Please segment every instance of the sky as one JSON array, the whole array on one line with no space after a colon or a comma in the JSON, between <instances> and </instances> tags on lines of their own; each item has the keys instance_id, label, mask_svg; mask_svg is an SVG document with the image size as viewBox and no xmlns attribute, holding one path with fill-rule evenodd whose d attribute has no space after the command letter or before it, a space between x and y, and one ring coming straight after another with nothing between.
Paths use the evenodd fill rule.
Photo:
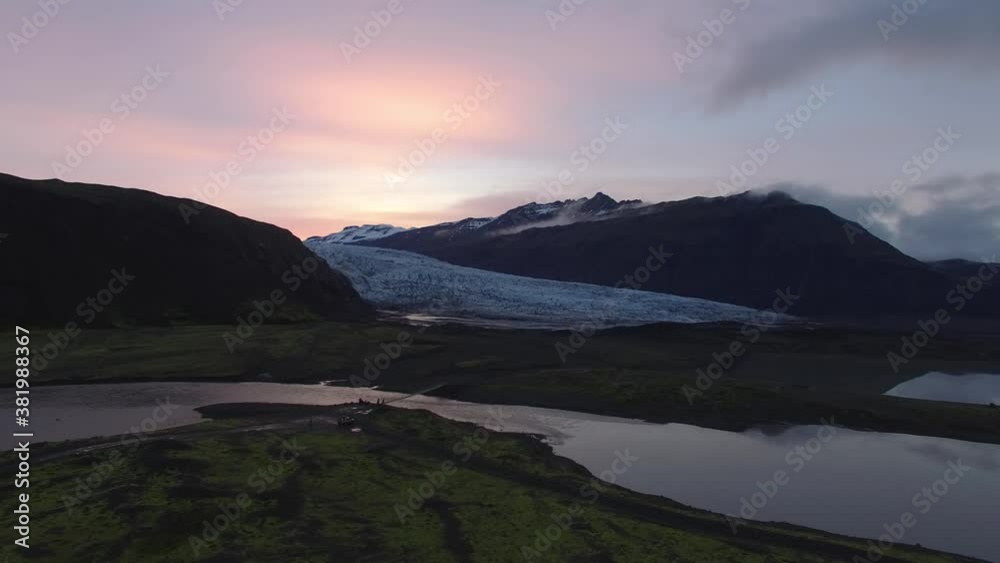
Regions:
<instances>
[{"instance_id":1,"label":"sky","mask_svg":"<svg viewBox=\"0 0 1000 563\"><path fill-rule=\"evenodd\" d=\"M0 139L0 171L20 176L136 187L196 199L287 228L301 237L332 232L350 224L375 223L415 226L498 213L525 202L585 197L599 190L617 198L659 201L777 188L809 202L824 204L919 258L987 258L1000 247L1000 109L1000 3L990 0L496 0L193 0L155 1L7 0L0 5L0 77L0 118L8 133Z\"/></svg>"}]
</instances>

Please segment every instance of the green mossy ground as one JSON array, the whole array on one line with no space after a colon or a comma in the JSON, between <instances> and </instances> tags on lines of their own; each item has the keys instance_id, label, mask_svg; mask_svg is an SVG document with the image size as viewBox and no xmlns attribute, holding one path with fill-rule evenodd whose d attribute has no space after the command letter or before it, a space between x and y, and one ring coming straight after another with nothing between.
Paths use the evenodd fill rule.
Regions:
<instances>
[{"instance_id":1,"label":"green mossy ground","mask_svg":"<svg viewBox=\"0 0 1000 563\"><path fill-rule=\"evenodd\" d=\"M550 546L533 554L535 561L739 562L784 563L847 561L866 547L863 542L799 528L749 525L734 536L722 517L602 483L531 437L481 431L470 425L447 421L425 412L385 408L358 417L363 431L354 433L325 422L338 414L337 408L289 407L286 416L254 416L252 404L242 416L158 435L133 449L122 450L124 462L69 511L66 500L93 473L92 464L108 459L109 449L40 462L32 470L32 526L30 558L8 544L0 552L12 561L178 563L192 561L221 562L479 562L524 561L523 546L534 546L540 532L556 524L552 516L565 514L573 504L581 508ZM214 540L205 537L205 526L235 502L243 492L250 501ZM450 462L456 468L435 486L431 497L406 512L407 498ZM893 561L933 562L958 560L931 552L900 547L892 550ZM2 492L4 514L11 514L14 489L6 484ZM472 455L456 454L456 443L477 444ZM196 554L192 537L203 541ZM264 430L236 431L240 426ZM317 421L310 431L306 419ZM261 476L271 467L270 480Z\"/></svg>"}]
</instances>

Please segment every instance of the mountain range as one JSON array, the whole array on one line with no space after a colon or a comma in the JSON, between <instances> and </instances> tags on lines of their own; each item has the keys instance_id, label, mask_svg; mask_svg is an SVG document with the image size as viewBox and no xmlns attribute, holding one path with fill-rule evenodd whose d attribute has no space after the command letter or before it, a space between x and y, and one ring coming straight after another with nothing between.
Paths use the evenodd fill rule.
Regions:
<instances>
[{"instance_id":1,"label":"mountain range","mask_svg":"<svg viewBox=\"0 0 1000 563\"><path fill-rule=\"evenodd\" d=\"M140 190L48 180L29 180L0 174L0 315L11 321L53 326L76 319L100 325L202 323L233 323L278 289L288 298L269 320L276 322L325 319L356 320L373 318L374 310L345 276L307 248L358 245L416 253L457 266L519 276L515 279L492 277L478 291L469 271L444 269L437 262L420 262L419 273L435 270L443 292L450 276L469 282L452 292L495 292L496 300L473 304L483 310L502 310L516 292L506 290L530 278L628 288L769 311L782 295L795 297L787 315L829 320L876 321L929 319L941 308L967 320L995 321L1000 313L1000 299L989 280L958 308L954 298L957 287L990 267L963 260L920 262L823 207L802 203L783 193L737 195L651 204L636 201L617 201L601 192L590 198L522 205L499 215L408 229L386 225L353 226L331 235L301 241L285 229L238 216L210 205ZM368 267L407 268L414 260L356 255ZM643 271L653 256L668 256L656 270ZM586 301L594 290L559 292ZM375 304L402 303L407 295L388 299L381 293ZM540 312L554 301L532 298ZM386 271L375 277L384 281L403 275ZM125 291L110 291L133 277Z\"/></svg>"},{"instance_id":2,"label":"mountain range","mask_svg":"<svg viewBox=\"0 0 1000 563\"><path fill-rule=\"evenodd\" d=\"M641 284L641 289L770 310L779 291L789 292L799 297L789 314L832 319L930 319L939 308L949 309L953 289L976 272L979 264L953 261L926 263L906 255L857 224L819 206L802 203L781 192L763 194L748 192L726 197L699 197L659 204L615 200L601 192L590 198L523 205L492 218L474 218L397 232L377 239L360 240L357 244L414 252L458 265L520 276L612 286L641 267L654 247L673 255L664 266ZM994 318L1000 311L1000 297L986 290L967 302L961 315L976 318Z\"/></svg>"},{"instance_id":3,"label":"mountain range","mask_svg":"<svg viewBox=\"0 0 1000 563\"><path fill-rule=\"evenodd\" d=\"M430 249L459 245L492 238L499 235L515 234L529 228L543 228L569 224L582 221L598 221L640 212L644 204L639 200L617 201L599 191L594 197L544 203L529 203L515 208L495 217L468 218L455 222L448 222L426 227L408 229L386 225L350 226L339 232L323 237L311 237L307 240L324 240L330 242L353 243L371 243L376 240L392 238L391 247L403 250L412 250L424 253Z\"/></svg>"},{"instance_id":4,"label":"mountain range","mask_svg":"<svg viewBox=\"0 0 1000 563\"><path fill-rule=\"evenodd\" d=\"M374 240L397 234L408 230L408 229L385 224L372 225L352 226L345 227L342 231L322 237L312 237L307 240L336 244L348 244Z\"/></svg>"}]
</instances>

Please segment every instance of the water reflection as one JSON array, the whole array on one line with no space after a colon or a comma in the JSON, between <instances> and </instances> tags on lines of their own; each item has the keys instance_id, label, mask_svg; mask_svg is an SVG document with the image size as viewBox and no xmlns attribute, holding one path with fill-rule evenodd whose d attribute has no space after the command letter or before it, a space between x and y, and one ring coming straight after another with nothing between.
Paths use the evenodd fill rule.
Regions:
<instances>
[{"instance_id":1,"label":"water reflection","mask_svg":"<svg viewBox=\"0 0 1000 563\"><path fill-rule=\"evenodd\" d=\"M775 492L760 506L748 511L755 520L783 521L860 537L876 537L884 532L883 525L898 522L901 514L908 511L916 515L918 524L908 531L904 542L1000 561L1000 545L993 531L996 507L1000 505L1000 447L930 437L858 432L838 428L836 435L817 450L807 445L820 434L821 426L794 427L774 436L755 430L740 434L678 424L658 425L583 422L572 437L555 448L558 453L574 459L593 471L606 466L608 452L626 448L639 459L617 483L637 491L664 496L690 505L739 516L745 498L751 506L757 491ZM959 461L972 469L923 514L924 503L916 496L942 478L951 463ZM777 471L785 472L785 484L772 486Z\"/></svg>"},{"instance_id":2,"label":"water reflection","mask_svg":"<svg viewBox=\"0 0 1000 563\"><path fill-rule=\"evenodd\" d=\"M932 400L976 404L994 404L1000 406L1000 375L979 373L975 374L952 375L939 372L932 372L925 375L898 385L885 393L887 395L905 398Z\"/></svg>"},{"instance_id":3,"label":"water reflection","mask_svg":"<svg viewBox=\"0 0 1000 563\"><path fill-rule=\"evenodd\" d=\"M1000 503L1000 446L926 437L825 429L821 426L777 427L738 433L706 429L682 424L652 424L633 420L529 407L480 405L419 396L351 388L263 383L153 383L42 387L33 390L33 427L38 441L121 434L151 415L158 399L177 406L160 429L201 421L194 407L227 402L267 402L327 405L355 401L359 398L397 400L394 405L429 410L447 418L480 424L494 429L543 435L559 454L575 460L596 475L606 472L618 453L637 459L613 479L621 486L722 513L739 515L745 498L752 505L754 494L765 489L774 492L760 508L755 506L752 519L784 521L838 533L874 539L908 510L916 515L917 523L902 541L992 560L1000 560L1000 542L995 532L995 512ZM956 460L972 468L923 514L914 502L924 489L932 486ZM784 483L771 487L778 471L785 472ZM14 416L10 409L0 409L0 416Z\"/></svg>"}]
</instances>

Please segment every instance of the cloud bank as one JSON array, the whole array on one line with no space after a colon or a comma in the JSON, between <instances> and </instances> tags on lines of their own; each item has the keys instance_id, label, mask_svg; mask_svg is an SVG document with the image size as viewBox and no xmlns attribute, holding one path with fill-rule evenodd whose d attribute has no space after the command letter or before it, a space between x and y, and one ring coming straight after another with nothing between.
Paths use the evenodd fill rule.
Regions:
<instances>
[{"instance_id":1,"label":"cloud bank","mask_svg":"<svg viewBox=\"0 0 1000 563\"><path fill-rule=\"evenodd\" d=\"M993 0L965 0L955 1L933 0L857 0L842 3L837 11L808 19L746 45L725 74L715 83L712 102L716 109L730 108L752 97L765 96L772 91L819 74L833 66L882 59L896 64L943 63L962 66L976 72L992 72L1000 65L1000 3Z\"/></svg>"},{"instance_id":2,"label":"cloud bank","mask_svg":"<svg viewBox=\"0 0 1000 563\"><path fill-rule=\"evenodd\" d=\"M824 187L786 183L769 186L766 191L782 190L803 202L824 206L843 218L860 223L874 234L911 256L923 260L935 260L961 258L977 261L992 260L1000 251L1000 174L992 173L975 177L953 176L936 180L911 187L891 204L885 206L876 195L864 196L838 194Z\"/></svg>"}]
</instances>

